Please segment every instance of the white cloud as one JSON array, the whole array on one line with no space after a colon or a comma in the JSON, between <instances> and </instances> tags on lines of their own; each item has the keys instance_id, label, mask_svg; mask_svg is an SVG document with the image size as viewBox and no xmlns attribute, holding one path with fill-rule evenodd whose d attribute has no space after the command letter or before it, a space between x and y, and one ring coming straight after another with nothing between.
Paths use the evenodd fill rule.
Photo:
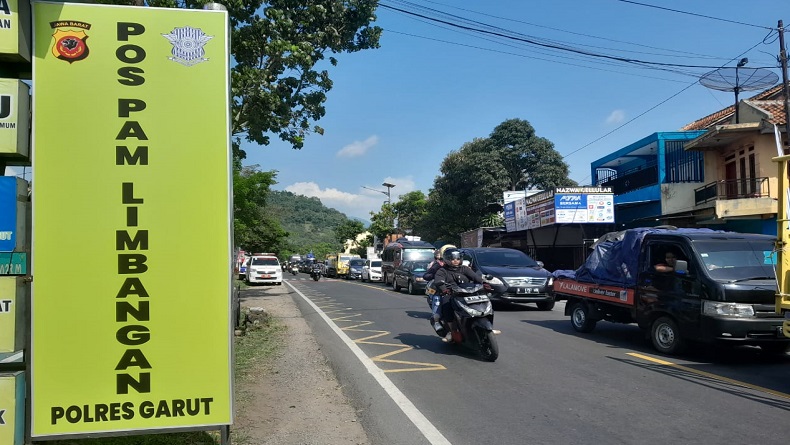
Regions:
<instances>
[{"instance_id":1,"label":"white cloud","mask_svg":"<svg viewBox=\"0 0 790 445\"><path fill-rule=\"evenodd\" d=\"M286 187L285 190L293 193L310 197L317 197L323 201L325 199L329 201L342 202L350 203L359 197L358 196L350 193L344 192L334 188L321 189L319 185L314 182L298 182Z\"/></svg>"},{"instance_id":2,"label":"white cloud","mask_svg":"<svg viewBox=\"0 0 790 445\"><path fill-rule=\"evenodd\" d=\"M368 189L360 187L358 193L351 193L342 191L335 188L321 188L316 182L298 182L285 187L285 190L300 195L319 198L325 206L336 209L350 217L359 217L369 219L371 211L376 212L380 211L382 205L386 200L386 187L379 185L365 185ZM386 177L382 182L396 185L390 190L392 202L397 202L399 196L415 190L415 183L411 176L402 178Z\"/></svg>"},{"instance_id":3,"label":"white cloud","mask_svg":"<svg viewBox=\"0 0 790 445\"><path fill-rule=\"evenodd\" d=\"M355 141L351 144L347 145L337 152L336 156L341 157L356 157L364 155L371 148L378 144L378 137L374 135L361 142L359 141Z\"/></svg>"},{"instance_id":4,"label":"white cloud","mask_svg":"<svg viewBox=\"0 0 790 445\"><path fill-rule=\"evenodd\" d=\"M623 122L625 119L625 113L623 110L617 109L618 110L613 110L608 117L607 117L605 122L608 124L617 124Z\"/></svg>"}]
</instances>

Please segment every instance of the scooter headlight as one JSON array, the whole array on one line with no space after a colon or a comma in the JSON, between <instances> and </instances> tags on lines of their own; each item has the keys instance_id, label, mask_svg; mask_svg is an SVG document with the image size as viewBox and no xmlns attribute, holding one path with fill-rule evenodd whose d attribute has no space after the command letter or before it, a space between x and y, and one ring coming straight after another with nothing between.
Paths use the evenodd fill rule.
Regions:
<instances>
[{"instance_id":1,"label":"scooter headlight","mask_svg":"<svg viewBox=\"0 0 790 445\"><path fill-rule=\"evenodd\" d=\"M492 305L490 301L486 302L484 306L482 311L471 307L465 304L461 301L457 301L458 306L465 310L469 315L475 317L479 317L488 315L493 312Z\"/></svg>"}]
</instances>

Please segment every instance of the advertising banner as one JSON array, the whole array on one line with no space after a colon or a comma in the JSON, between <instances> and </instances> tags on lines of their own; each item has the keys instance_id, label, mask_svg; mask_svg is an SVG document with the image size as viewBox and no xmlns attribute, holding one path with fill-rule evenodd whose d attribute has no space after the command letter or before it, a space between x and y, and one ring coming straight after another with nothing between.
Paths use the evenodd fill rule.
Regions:
<instances>
[{"instance_id":1,"label":"advertising banner","mask_svg":"<svg viewBox=\"0 0 790 445\"><path fill-rule=\"evenodd\" d=\"M518 231L526 230L528 228L527 211L526 203L524 197L515 201L515 230Z\"/></svg>"},{"instance_id":2,"label":"advertising banner","mask_svg":"<svg viewBox=\"0 0 790 445\"><path fill-rule=\"evenodd\" d=\"M6 445L24 445L25 405L25 373L21 372L4 373L0 373L0 443Z\"/></svg>"},{"instance_id":3,"label":"advertising banner","mask_svg":"<svg viewBox=\"0 0 790 445\"><path fill-rule=\"evenodd\" d=\"M0 276L7 275L23 275L27 274L27 252L0 252Z\"/></svg>"},{"instance_id":4,"label":"advertising banner","mask_svg":"<svg viewBox=\"0 0 790 445\"><path fill-rule=\"evenodd\" d=\"M24 299L25 293L23 278L17 277L0 277L0 356L5 356L5 354L23 350L25 342L25 323L24 319L25 313L25 303Z\"/></svg>"},{"instance_id":5,"label":"advertising banner","mask_svg":"<svg viewBox=\"0 0 790 445\"><path fill-rule=\"evenodd\" d=\"M17 178L12 176L0 176L0 252L10 252L15 250L16 243L17 217Z\"/></svg>"},{"instance_id":6,"label":"advertising banner","mask_svg":"<svg viewBox=\"0 0 790 445\"><path fill-rule=\"evenodd\" d=\"M508 202L504 204L504 215L505 227L507 232L512 232L516 230L516 219L515 215L516 211L515 206L515 202Z\"/></svg>"},{"instance_id":7,"label":"advertising banner","mask_svg":"<svg viewBox=\"0 0 790 445\"><path fill-rule=\"evenodd\" d=\"M232 422L231 303L232 276L228 50L227 12L38 2L33 4L34 46L34 133L35 196L33 201L32 366L32 437L63 436L226 425Z\"/></svg>"},{"instance_id":8,"label":"advertising banner","mask_svg":"<svg viewBox=\"0 0 790 445\"><path fill-rule=\"evenodd\" d=\"M556 211L556 223L614 223L614 203L612 194L587 194L577 193L575 194L556 194L554 203Z\"/></svg>"},{"instance_id":9,"label":"advertising banner","mask_svg":"<svg viewBox=\"0 0 790 445\"><path fill-rule=\"evenodd\" d=\"M30 38L29 27L19 25L28 21L30 17L29 0L0 0L0 61L19 62L30 62Z\"/></svg>"},{"instance_id":10,"label":"advertising banner","mask_svg":"<svg viewBox=\"0 0 790 445\"><path fill-rule=\"evenodd\" d=\"M29 88L25 83L17 79L8 79L0 78L0 156L22 158L26 161L29 154L29 107L30 103Z\"/></svg>"}]
</instances>

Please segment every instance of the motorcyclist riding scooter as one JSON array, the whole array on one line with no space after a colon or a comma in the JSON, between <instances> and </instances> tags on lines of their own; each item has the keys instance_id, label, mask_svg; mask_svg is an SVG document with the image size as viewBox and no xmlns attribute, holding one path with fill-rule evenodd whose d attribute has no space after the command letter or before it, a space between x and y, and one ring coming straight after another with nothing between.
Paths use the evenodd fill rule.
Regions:
<instances>
[{"instance_id":1,"label":"motorcyclist riding scooter","mask_svg":"<svg viewBox=\"0 0 790 445\"><path fill-rule=\"evenodd\" d=\"M313 263L310 270L310 275L313 280L317 281L320 279L321 275L321 271L320 267L318 263Z\"/></svg>"},{"instance_id":2,"label":"motorcyclist riding scooter","mask_svg":"<svg viewBox=\"0 0 790 445\"><path fill-rule=\"evenodd\" d=\"M494 336L500 332L493 328L493 309L488 294L491 290L490 284L486 283L481 275L461 263L462 258L459 249L446 249L443 254L444 266L435 273L434 285L440 292L442 296L440 329L434 328L440 336L445 333L443 341L461 344L472 348L480 352L484 359L494 362L498 357L498 346Z\"/></svg>"}]
</instances>

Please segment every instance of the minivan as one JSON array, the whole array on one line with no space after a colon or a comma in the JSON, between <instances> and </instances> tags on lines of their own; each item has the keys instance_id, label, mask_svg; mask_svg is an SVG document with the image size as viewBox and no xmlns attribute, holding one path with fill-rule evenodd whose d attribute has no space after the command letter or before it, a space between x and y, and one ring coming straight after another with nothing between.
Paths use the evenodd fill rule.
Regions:
<instances>
[{"instance_id":1,"label":"minivan","mask_svg":"<svg viewBox=\"0 0 790 445\"><path fill-rule=\"evenodd\" d=\"M392 284L395 269L397 269L403 261L423 261L432 262L435 248L432 244L422 241L412 241L405 238L400 238L393 242L388 244L384 249L381 255L381 259L382 263L381 267L384 285Z\"/></svg>"}]
</instances>

